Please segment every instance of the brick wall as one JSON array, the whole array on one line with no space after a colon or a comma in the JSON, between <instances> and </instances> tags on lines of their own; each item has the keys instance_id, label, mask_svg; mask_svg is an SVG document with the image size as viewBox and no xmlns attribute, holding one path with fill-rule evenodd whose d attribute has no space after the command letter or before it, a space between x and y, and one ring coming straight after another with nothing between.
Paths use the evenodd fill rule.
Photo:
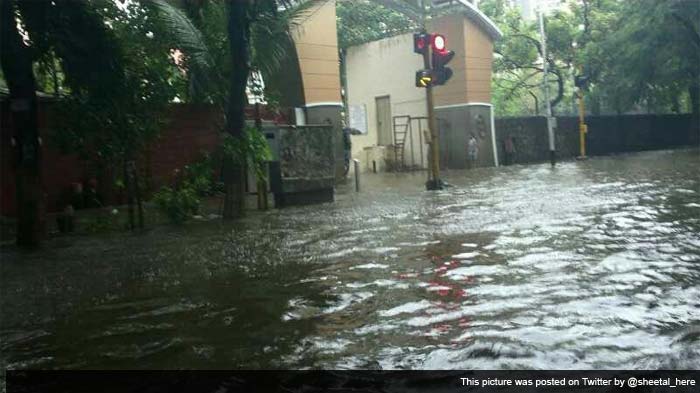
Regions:
<instances>
[{"instance_id":1,"label":"brick wall","mask_svg":"<svg viewBox=\"0 0 700 393\"><path fill-rule=\"evenodd\" d=\"M211 106L175 105L169 109L167 116L167 123L160 135L153 143L143 160L144 170L150 180L150 189L155 190L172 181L173 177L173 171L198 160L206 153L214 151L220 142L220 134L223 129L224 121L222 114Z\"/></svg>"},{"instance_id":2,"label":"brick wall","mask_svg":"<svg viewBox=\"0 0 700 393\"><path fill-rule=\"evenodd\" d=\"M166 121L159 137L154 141L141 160L141 171L146 175L144 180L149 180L148 188L153 191L171 182L173 171L197 160L206 152L214 151L220 140L220 132L225 124L222 113L210 105L174 104L165 112ZM81 160L78 156L62 152L51 145L51 114L56 106L55 102L50 100L41 100L39 110L39 124L43 142L42 151L42 171L46 208L48 212L55 212L63 209L72 183L86 184L90 179L98 179L98 187L107 204L115 204L124 203L124 194L114 187L114 174L123 172L116 162L114 167L98 171L90 160ZM2 101L0 109L0 182L2 189L0 196L1 215L6 216L14 216L16 207L15 192L14 150L11 144L13 130L7 101ZM272 121L273 115L263 110L262 117ZM247 108L246 113L249 118L253 118L253 108Z\"/></svg>"}]
</instances>

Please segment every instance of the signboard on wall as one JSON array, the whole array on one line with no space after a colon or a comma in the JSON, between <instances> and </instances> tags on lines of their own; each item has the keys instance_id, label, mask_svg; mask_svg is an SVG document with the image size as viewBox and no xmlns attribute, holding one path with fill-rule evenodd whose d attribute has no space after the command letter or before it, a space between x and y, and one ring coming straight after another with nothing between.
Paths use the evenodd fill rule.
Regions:
<instances>
[{"instance_id":1,"label":"signboard on wall","mask_svg":"<svg viewBox=\"0 0 700 393\"><path fill-rule=\"evenodd\" d=\"M362 105L349 105L348 111L349 123L349 127L357 130L364 134L368 134L367 121L367 114L366 107L363 103Z\"/></svg>"}]
</instances>

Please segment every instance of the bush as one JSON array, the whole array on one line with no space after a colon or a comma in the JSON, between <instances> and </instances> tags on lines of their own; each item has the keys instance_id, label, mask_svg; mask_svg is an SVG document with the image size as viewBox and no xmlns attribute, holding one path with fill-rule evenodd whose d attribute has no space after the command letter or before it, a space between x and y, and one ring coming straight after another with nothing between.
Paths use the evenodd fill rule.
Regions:
<instances>
[{"instance_id":1,"label":"bush","mask_svg":"<svg viewBox=\"0 0 700 393\"><path fill-rule=\"evenodd\" d=\"M179 224L188 220L199 211L201 197L212 195L215 191L215 184L212 180L213 174L213 160L209 155L205 155L201 160L192 164L185 166L184 171L180 172L179 170L175 171L176 176L173 187L163 187L154 195L154 201L160 209L168 218L172 223Z\"/></svg>"},{"instance_id":2,"label":"bush","mask_svg":"<svg viewBox=\"0 0 700 393\"><path fill-rule=\"evenodd\" d=\"M200 200L195 189L191 187L184 187L177 190L169 187L164 187L154 195L154 201L171 222L178 224L182 223L186 221L199 211Z\"/></svg>"}]
</instances>

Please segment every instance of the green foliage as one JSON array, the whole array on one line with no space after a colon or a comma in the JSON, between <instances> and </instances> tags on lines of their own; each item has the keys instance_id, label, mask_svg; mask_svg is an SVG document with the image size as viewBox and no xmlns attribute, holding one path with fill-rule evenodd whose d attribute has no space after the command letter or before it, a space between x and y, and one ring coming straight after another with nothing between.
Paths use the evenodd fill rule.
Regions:
<instances>
[{"instance_id":1,"label":"green foliage","mask_svg":"<svg viewBox=\"0 0 700 393\"><path fill-rule=\"evenodd\" d=\"M184 55L182 66L188 80L187 88L182 90L178 96L189 102L202 102L211 103L223 107L227 100L233 60L229 51L227 24L228 12L224 1L183 2L179 4L175 2L163 0L154 0L149 7L155 11L154 17L164 28L164 39ZM293 49L291 30L306 13L318 0L305 2L292 8L287 1L263 0L251 2L248 12L251 23L250 42L251 68L260 71L267 81L272 74L282 71L281 67ZM286 8L281 9L277 7L282 3ZM266 86L266 88L274 90L274 86Z\"/></svg>"},{"instance_id":2,"label":"green foliage","mask_svg":"<svg viewBox=\"0 0 700 393\"><path fill-rule=\"evenodd\" d=\"M543 113L546 104L542 96L541 89L544 70L538 25L536 20L523 20L518 9L505 0L485 0L480 3L481 10L497 24L504 34L503 38L495 44L494 77L493 86L495 101L506 108L495 109L501 113L518 114L516 108L521 107L520 114L530 114ZM547 17L546 30L548 34L548 61L550 73L550 87L552 107L556 108L566 97L566 79L570 76L571 56L571 46L576 26L570 21L569 13L557 12Z\"/></svg>"},{"instance_id":3,"label":"green foliage","mask_svg":"<svg viewBox=\"0 0 700 393\"><path fill-rule=\"evenodd\" d=\"M87 233L102 233L107 232L114 229L118 226L119 216L116 214L112 214L106 211L101 211L94 216L86 217L82 225Z\"/></svg>"},{"instance_id":4,"label":"green foliage","mask_svg":"<svg viewBox=\"0 0 700 393\"><path fill-rule=\"evenodd\" d=\"M171 2L163 0L156 0L150 3L151 8L154 12L154 18L163 28L163 36L166 41L183 56L181 66L189 81L180 92L179 96L183 99L192 102L222 103L226 96L226 83L230 60L226 43L225 19L226 15L223 2L202 2L200 6L195 8L193 4L189 9L182 9L177 7Z\"/></svg>"},{"instance_id":5,"label":"green foliage","mask_svg":"<svg viewBox=\"0 0 700 393\"><path fill-rule=\"evenodd\" d=\"M213 170L213 160L209 155L205 155L202 159L192 164L185 166L184 171L175 171L174 185L162 187L154 196L154 201L162 212L166 215L171 222L176 224L183 223L199 211L201 201L201 197L209 195L213 192L214 183L212 180Z\"/></svg>"},{"instance_id":6,"label":"green foliage","mask_svg":"<svg viewBox=\"0 0 700 393\"><path fill-rule=\"evenodd\" d=\"M154 195L154 201L160 209L168 218L172 223L177 224L183 223L197 213L200 205L200 201L199 197L194 189L189 187L183 187L178 189L174 189L170 187L164 187Z\"/></svg>"},{"instance_id":7,"label":"green foliage","mask_svg":"<svg viewBox=\"0 0 700 393\"><path fill-rule=\"evenodd\" d=\"M573 106L561 105L574 101L573 75L583 73L589 77L590 82L585 93L589 108L595 113L645 110L658 113L687 109L693 91L700 96L700 68L696 67L700 60L700 3L694 0L671 0L667 1L645 0L569 0L565 9L548 14L545 19L548 48L548 60L552 74L550 78L553 105L559 113L574 111ZM518 9L506 0L482 0L479 7L504 31L504 38L496 43L493 88L494 101L500 107L495 110L502 114L534 114L536 101L542 114L544 106L541 83L543 67L540 59L539 34L536 21L522 20ZM696 102L691 108L697 108L700 104Z\"/></svg>"},{"instance_id":8,"label":"green foliage","mask_svg":"<svg viewBox=\"0 0 700 393\"><path fill-rule=\"evenodd\" d=\"M250 162L256 173L257 178L261 180L267 178L266 167L266 162L272 160L272 155L269 146L265 137L260 131L253 127L246 127L242 138L235 138L228 134L224 134L224 140L222 144L223 160L231 160L240 165L245 165Z\"/></svg>"},{"instance_id":9,"label":"green foliage","mask_svg":"<svg viewBox=\"0 0 700 393\"><path fill-rule=\"evenodd\" d=\"M183 185L194 190L198 195L203 196L211 195L214 191L214 183L212 179L214 173L216 160L213 159L211 155L205 154L202 159L184 167L184 177L185 181Z\"/></svg>"},{"instance_id":10,"label":"green foliage","mask_svg":"<svg viewBox=\"0 0 700 393\"><path fill-rule=\"evenodd\" d=\"M179 75L160 32L162 28L153 17L153 12L137 3L132 3L126 8L119 8L115 2L102 2L100 8L91 3L57 3L51 7L50 2L22 2L21 15L31 38L31 43L38 60L36 70L45 80L44 85L52 85L51 90L68 94L58 103L56 132L52 136L57 144L65 150L81 153L82 157L113 165L136 157L145 145L156 136L161 126L162 111L175 96Z\"/></svg>"},{"instance_id":11,"label":"green foliage","mask_svg":"<svg viewBox=\"0 0 700 393\"><path fill-rule=\"evenodd\" d=\"M415 30L419 27L410 17L394 8L387 7L374 1L363 0L359 1L352 0L342 0L337 2L336 10L337 16L338 46L343 49L352 46Z\"/></svg>"},{"instance_id":12,"label":"green foliage","mask_svg":"<svg viewBox=\"0 0 700 393\"><path fill-rule=\"evenodd\" d=\"M607 37L594 48L599 52L590 54L592 73L596 74L595 93L604 101L619 111L629 110L641 104L648 110L656 112L665 112L677 107L689 91L700 89L700 5L697 1L670 1L633 0L623 3L619 8L619 12L610 20L615 26L615 33ZM693 105L694 111L698 111L697 102Z\"/></svg>"}]
</instances>

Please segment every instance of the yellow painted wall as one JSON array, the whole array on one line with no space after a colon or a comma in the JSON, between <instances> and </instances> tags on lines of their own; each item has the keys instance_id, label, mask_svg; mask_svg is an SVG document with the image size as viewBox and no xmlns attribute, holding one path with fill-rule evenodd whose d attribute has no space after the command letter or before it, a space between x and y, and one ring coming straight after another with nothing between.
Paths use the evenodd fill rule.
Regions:
<instances>
[{"instance_id":1,"label":"yellow painted wall","mask_svg":"<svg viewBox=\"0 0 700 393\"><path fill-rule=\"evenodd\" d=\"M469 19L459 14L453 14L435 18L431 31L439 32L445 35L448 44L448 48L454 51L455 55L449 66L453 71L453 78L445 85L434 88L436 106L455 105L467 103L491 103L491 79L493 52L493 45L489 36Z\"/></svg>"},{"instance_id":2,"label":"yellow painted wall","mask_svg":"<svg viewBox=\"0 0 700 393\"><path fill-rule=\"evenodd\" d=\"M326 103L341 103L339 62L338 55L336 20L336 5L334 0L329 0L318 4L307 11L299 20L293 35L300 67L304 93L305 104Z\"/></svg>"},{"instance_id":3,"label":"yellow painted wall","mask_svg":"<svg viewBox=\"0 0 700 393\"><path fill-rule=\"evenodd\" d=\"M467 102L474 103L491 103L491 81L493 57L493 43L487 34L475 25L472 21L465 19L466 45L466 53L467 97Z\"/></svg>"},{"instance_id":4,"label":"yellow painted wall","mask_svg":"<svg viewBox=\"0 0 700 393\"><path fill-rule=\"evenodd\" d=\"M467 76L466 72L467 56L467 49L465 26L465 18L460 14L455 14L439 17L434 20L429 30L431 32L438 32L442 34L446 37L448 49L455 51L454 59L447 65L453 70L453 77L444 85L433 88L436 106L459 104L467 102Z\"/></svg>"}]
</instances>

